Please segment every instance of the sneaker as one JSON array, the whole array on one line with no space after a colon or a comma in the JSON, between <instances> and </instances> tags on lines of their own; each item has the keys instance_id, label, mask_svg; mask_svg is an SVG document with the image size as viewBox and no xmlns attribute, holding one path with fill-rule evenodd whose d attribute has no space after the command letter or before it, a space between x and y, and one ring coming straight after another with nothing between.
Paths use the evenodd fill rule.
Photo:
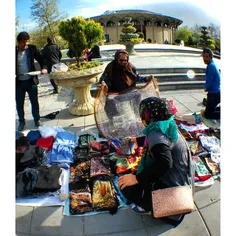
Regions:
<instances>
[{"instance_id":1,"label":"sneaker","mask_svg":"<svg viewBox=\"0 0 236 236\"><path fill-rule=\"evenodd\" d=\"M38 127L43 125L43 121L42 123L39 119L39 121L35 122L35 126Z\"/></svg>"},{"instance_id":2,"label":"sneaker","mask_svg":"<svg viewBox=\"0 0 236 236\"><path fill-rule=\"evenodd\" d=\"M26 122L20 122L18 127L18 131L22 131L24 129L25 123Z\"/></svg>"},{"instance_id":3,"label":"sneaker","mask_svg":"<svg viewBox=\"0 0 236 236\"><path fill-rule=\"evenodd\" d=\"M53 92L53 94L58 94L58 89L54 89Z\"/></svg>"},{"instance_id":4,"label":"sneaker","mask_svg":"<svg viewBox=\"0 0 236 236\"><path fill-rule=\"evenodd\" d=\"M205 107L207 103L207 99L205 97L202 102L202 103Z\"/></svg>"},{"instance_id":5,"label":"sneaker","mask_svg":"<svg viewBox=\"0 0 236 236\"><path fill-rule=\"evenodd\" d=\"M134 204L132 204L131 209L136 213L140 214L151 215L151 211L146 210L141 207Z\"/></svg>"}]
</instances>

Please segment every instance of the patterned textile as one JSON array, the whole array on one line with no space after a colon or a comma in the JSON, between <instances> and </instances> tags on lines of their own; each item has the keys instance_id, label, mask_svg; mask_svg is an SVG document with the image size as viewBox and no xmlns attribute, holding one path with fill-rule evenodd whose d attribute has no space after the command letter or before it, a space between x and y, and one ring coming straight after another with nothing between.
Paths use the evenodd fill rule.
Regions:
<instances>
[{"instance_id":1,"label":"patterned textile","mask_svg":"<svg viewBox=\"0 0 236 236\"><path fill-rule=\"evenodd\" d=\"M167 120L173 115L171 107L171 105L167 99L160 98L156 97L150 97L141 101L139 111L141 119L144 125L147 126L149 123L154 122L160 121Z\"/></svg>"},{"instance_id":2,"label":"patterned textile","mask_svg":"<svg viewBox=\"0 0 236 236\"><path fill-rule=\"evenodd\" d=\"M93 208L97 210L104 210L112 208L117 206L116 196L115 194L114 187L111 181L107 180L102 181L100 180L96 180L93 185L93 194L92 196Z\"/></svg>"},{"instance_id":3,"label":"patterned textile","mask_svg":"<svg viewBox=\"0 0 236 236\"><path fill-rule=\"evenodd\" d=\"M143 86L137 86L130 91L119 94L110 94L104 95L102 89L99 90L96 97L95 110L95 118L98 130L100 135L105 138L109 139L119 139L130 136L133 137L141 136L144 127L141 121L139 114L139 105L141 100L148 97L153 96L159 96L158 91L158 86L156 80L152 79Z\"/></svg>"},{"instance_id":4,"label":"patterned textile","mask_svg":"<svg viewBox=\"0 0 236 236\"><path fill-rule=\"evenodd\" d=\"M193 158L195 165L195 175L198 179L200 181L204 181L210 178L211 176L212 178L212 175L206 167L205 165L199 157L194 156Z\"/></svg>"},{"instance_id":5,"label":"patterned textile","mask_svg":"<svg viewBox=\"0 0 236 236\"><path fill-rule=\"evenodd\" d=\"M90 161L85 161L75 166L71 166L70 169L70 183L72 183L72 184L79 181L88 181L90 177L90 165L91 165Z\"/></svg>"},{"instance_id":6,"label":"patterned textile","mask_svg":"<svg viewBox=\"0 0 236 236\"><path fill-rule=\"evenodd\" d=\"M189 147L192 154L193 155L195 155L201 153L205 151L201 144L198 140L191 140L187 141Z\"/></svg>"},{"instance_id":7,"label":"patterned textile","mask_svg":"<svg viewBox=\"0 0 236 236\"><path fill-rule=\"evenodd\" d=\"M91 162L90 175L92 177L104 175L111 175L110 165L109 158L107 157L102 156L100 157L95 157L91 158Z\"/></svg>"},{"instance_id":8,"label":"patterned textile","mask_svg":"<svg viewBox=\"0 0 236 236\"><path fill-rule=\"evenodd\" d=\"M163 99L156 97L150 97L141 101L139 111L142 122L146 128L143 131L143 135L144 133L147 137L151 131L157 131L159 130L164 134L171 140L176 142L178 137L177 132L177 126L172 117L171 119L172 114L173 116L171 105L167 99Z\"/></svg>"},{"instance_id":9,"label":"patterned textile","mask_svg":"<svg viewBox=\"0 0 236 236\"><path fill-rule=\"evenodd\" d=\"M84 214L82 213L93 211L92 204L92 199L91 194L89 188L85 188L87 189L83 189L72 191L70 193L70 212L72 215L77 214Z\"/></svg>"},{"instance_id":10,"label":"patterned textile","mask_svg":"<svg viewBox=\"0 0 236 236\"><path fill-rule=\"evenodd\" d=\"M92 154L93 152L97 152L103 154L109 154L110 150L110 143L107 141L103 141L99 142L95 141L91 141L93 142L90 142L89 147L90 147L90 151L88 151Z\"/></svg>"}]
</instances>

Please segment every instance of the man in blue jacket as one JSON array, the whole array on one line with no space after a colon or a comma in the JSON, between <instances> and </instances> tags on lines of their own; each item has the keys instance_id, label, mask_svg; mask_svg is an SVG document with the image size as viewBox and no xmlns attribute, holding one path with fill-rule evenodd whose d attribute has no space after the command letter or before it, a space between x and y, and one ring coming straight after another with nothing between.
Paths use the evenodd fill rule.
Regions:
<instances>
[{"instance_id":1,"label":"man in blue jacket","mask_svg":"<svg viewBox=\"0 0 236 236\"><path fill-rule=\"evenodd\" d=\"M207 65L206 72L206 81L204 87L204 91L207 92L207 97L205 113L205 118L210 119L216 119L216 120L220 119L220 110L215 109L219 103L220 105L220 94L221 76L219 71L216 65L213 60L213 52L208 48L204 48L202 54L204 63Z\"/></svg>"},{"instance_id":2,"label":"man in blue jacket","mask_svg":"<svg viewBox=\"0 0 236 236\"><path fill-rule=\"evenodd\" d=\"M24 110L24 103L26 91L28 94L32 109L32 113L34 120L35 126L37 127L41 125L39 112L38 93L37 85L38 83L38 76L32 76L26 73L36 70L34 63L34 58L38 62L41 68L41 73L46 75L47 71L46 66L44 60L42 56L35 46L29 44L29 40L30 36L27 32L20 32L17 37L17 41L18 45L16 47L16 64L15 62L16 68L16 106L19 119L19 124L18 131L22 131L25 125Z\"/></svg>"}]
</instances>

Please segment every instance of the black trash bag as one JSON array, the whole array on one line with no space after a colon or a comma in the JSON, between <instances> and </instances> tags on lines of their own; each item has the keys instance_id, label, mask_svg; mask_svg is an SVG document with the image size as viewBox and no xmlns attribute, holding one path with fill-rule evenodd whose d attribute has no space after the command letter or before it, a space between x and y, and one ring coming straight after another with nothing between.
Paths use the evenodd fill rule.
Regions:
<instances>
[{"instance_id":1,"label":"black trash bag","mask_svg":"<svg viewBox=\"0 0 236 236\"><path fill-rule=\"evenodd\" d=\"M56 115L60 114L59 113L59 111L55 111L57 112L53 112L48 114L44 116L41 116L41 118L44 118L52 120L56 118Z\"/></svg>"}]
</instances>

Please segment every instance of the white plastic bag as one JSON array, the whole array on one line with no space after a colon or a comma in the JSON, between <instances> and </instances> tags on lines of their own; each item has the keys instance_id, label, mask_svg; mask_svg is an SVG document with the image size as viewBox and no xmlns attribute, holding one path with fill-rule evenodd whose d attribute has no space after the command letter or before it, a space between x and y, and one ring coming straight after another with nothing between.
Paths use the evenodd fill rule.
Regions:
<instances>
[{"instance_id":1,"label":"white plastic bag","mask_svg":"<svg viewBox=\"0 0 236 236\"><path fill-rule=\"evenodd\" d=\"M50 126L39 126L39 127L38 129L42 137L45 138L52 136L54 136L55 139L56 136L58 131L54 128Z\"/></svg>"},{"instance_id":2,"label":"white plastic bag","mask_svg":"<svg viewBox=\"0 0 236 236\"><path fill-rule=\"evenodd\" d=\"M52 66L52 70L50 71L55 72L67 72L68 70L68 66L66 64L62 63L58 63Z\"/></svg>"}]
</instances>

